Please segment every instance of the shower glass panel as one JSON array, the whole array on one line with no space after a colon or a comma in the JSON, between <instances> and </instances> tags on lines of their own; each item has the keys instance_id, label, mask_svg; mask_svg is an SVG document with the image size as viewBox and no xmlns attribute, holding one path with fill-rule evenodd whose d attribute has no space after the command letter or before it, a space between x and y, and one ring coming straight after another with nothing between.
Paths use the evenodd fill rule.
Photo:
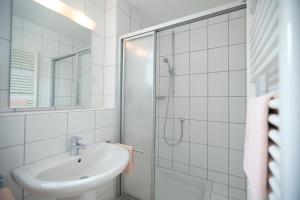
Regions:
<instances>
[{"instance_id":1,"label":"shower glass panel","mask_svg":"<svg viewBox=\"0 0 300 200\"><path fill-rule=\"evenodd\" d=\"M154 113L155 107L154 100L155 96L154 92L155 84L154 78L155 74L154 65L155 37L154 33L151 33L124 40L123 47L123 67L122 96L122 142L133 146L141 152L135 152L135 161L134 173L130 176L121 176L122 186L122 196L129 197L134 199L151 200L153 199L153 185L154 155L154 129L155 125L154 120Z\"/></svg>"}]
</instances>

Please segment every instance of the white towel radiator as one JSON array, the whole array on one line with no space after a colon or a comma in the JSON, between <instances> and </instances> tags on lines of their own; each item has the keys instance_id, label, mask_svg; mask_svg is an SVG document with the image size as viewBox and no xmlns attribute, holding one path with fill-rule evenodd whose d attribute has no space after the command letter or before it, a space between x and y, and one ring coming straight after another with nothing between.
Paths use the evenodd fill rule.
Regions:
<instances>
[{"instance_id":1,"label":"white towel radiator","mask_svg":"<svg viewBox=\"0 0 300 200\"><path fill-rule=\"evenodd\" d=\"M274 100L269 103L270 110L269 121L270 125L269 138L270 143L269 152L269 157L270 161L268 167L270 176L268 182L270 200L300 200L300 191L299 187L300 183L300 117L300 108L299 104L300 98L300 0L248 0L248 7L247 25L248 31L248 74L248 97L258 96L269 93L278 93L280 100Z\"/></svg>"}]
</instances>

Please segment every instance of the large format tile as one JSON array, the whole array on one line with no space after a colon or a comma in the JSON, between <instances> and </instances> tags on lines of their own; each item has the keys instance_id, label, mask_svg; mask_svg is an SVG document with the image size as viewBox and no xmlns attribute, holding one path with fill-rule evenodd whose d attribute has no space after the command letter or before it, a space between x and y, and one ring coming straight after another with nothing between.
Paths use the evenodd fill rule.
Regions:
<instances>
[{"instance_id":1,"label":"large format tile","mask_svg":"<svg viewBox=\"0 0 300 200\"><path fill-rule=\"evenodd\" d=\"M27 115L26 118L26 142L30 142L49 138L65 135L67 134L67 113L51 113L47 114L39 114Z\"/></svg>"},{"instance_id":2,"label":"large format tile","mask_svg":"<svg viewBox=\"0 0 300 200\"><path fill-rule=\"evenodd\" d=\"M0 133L0 138L1 138L0 142L0 146L1 148L4 147L21 144L25 143L24 142L24 137L25 121L25 117L23 116L9 116L5 117L0 117L0 128L1 126Z\"/></svg>"},{"instance_id":3,"label":"large format tile","mask_svg":"<svg viewBox=\"0 0 300 200\"><path fill-rule=\"evenodd\" d=\"M69 112L68 115L68 125L69 133L73 133L78 132L95 129L95 111L77 111L75 112Z\"/></svg>"},{"instance_id":4,"label":"large format tile","mask_svg":"<svg viewBox=\"0 0 300 200\"><path fill-rule=\"evenodd\" d=\"M228 161L229 156L228 154L228 150L224 148L214 147L208 146L208 169L219 172L228 174L228 165L229 159Z\"/></svg>"}]
</instances>

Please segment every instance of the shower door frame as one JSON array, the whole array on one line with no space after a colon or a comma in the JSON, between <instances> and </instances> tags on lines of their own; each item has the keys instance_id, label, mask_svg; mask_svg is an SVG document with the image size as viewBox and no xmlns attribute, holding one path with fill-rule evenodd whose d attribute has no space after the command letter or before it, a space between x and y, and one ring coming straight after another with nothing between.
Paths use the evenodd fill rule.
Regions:
<instances>
[{"instance_id":1,"label":"shower door frame","mask_svg":"<svg viewBox=\"0 0 300 200\"><path fill-rule=\"evenodd\" d=\"M152 94L153 98L152 100L153 106L152 110L153 118L152 140L151 164L151 199L155 199L154 194L155 196L155 173L155 140L156 122L155 118L156 110L156 104L155 100L156 94L156 53L157 45L156 47L157 41L157 32L155 30L121 39L119 43L120 57L119 55L120 62L118 70L118 92L119 90L118 97L118 110L121 112L118 112L118 125L117 129L119 133L117 136L117 139L121 144L124 140L124 135L122 129L124 126L124 122L123 118L124 112L124 84L125 74L125 70L124 66L125 60L124 42L141 38L148 36L153 36L153 48L154 46L153 55L153 85ZM123 181L121 176L119 177L118 192L118 196L122 199L139 200L132 196L126 195L125 194L122 187ZM143 153L142 151L137 153Z\"/></svg>"},{"instance_id":2,"label":"shower door frame","mask_svg":"<svg viewBox=\"0 0 300 200\"><path fill-rule=\"evenodd\" d=\"M210 18L216 16L235 11L243 9L247 7L245 0L239 0L205 11L204 11L191 15L171 21L147 28L134 32L126 34L120 37L118 43L118 58L117 81L117 100L116 104L117 118L117 142L123 142L122 127L122 118L123 112L122 103L123 92L122 88L123 76L123 69L124 59L123 42L126 40L141 37L146 35L144 34L151 34L154 32L155 36L154 53L154 80L156 80L156 55L157 49L156 38L157 32L173 28L198 21ZM154 129L153 140L154 150L152 157L153 162L152 177L152 186L151 190L152 194L152 200L155 200L155 129L155 125L156 121L154 117L154 123L153 131ZM128 200L128 198L131 200L138 200L134 198L126 196L122 196L122 181L120 176L119 178L117 188L117 194L120 199ZM155 108L155 95L154 98L154 115L156 111ZM154 92L156 91L156 87L154 82ZM156 95L156 93L153 94Z\"/></svg>"}]
</instances>

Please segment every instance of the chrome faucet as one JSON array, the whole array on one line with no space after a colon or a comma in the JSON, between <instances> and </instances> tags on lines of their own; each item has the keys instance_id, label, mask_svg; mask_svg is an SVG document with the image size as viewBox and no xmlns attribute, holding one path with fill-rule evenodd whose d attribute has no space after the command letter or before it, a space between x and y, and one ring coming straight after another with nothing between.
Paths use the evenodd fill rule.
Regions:
<instances>
[{"instance_id":1,"label":"chrome faucet","mask_svg":"<svg viewBox=\"0 0 300 200\"><path fill-rule=\"evenodd\" d=\"M70 154L72 156L78 156L80 152L80 150L85 149L86 149L86 145L79 142L82 138L77 136L73 136L70 141L69 155Z\"/></svg>"}]
</instances>

